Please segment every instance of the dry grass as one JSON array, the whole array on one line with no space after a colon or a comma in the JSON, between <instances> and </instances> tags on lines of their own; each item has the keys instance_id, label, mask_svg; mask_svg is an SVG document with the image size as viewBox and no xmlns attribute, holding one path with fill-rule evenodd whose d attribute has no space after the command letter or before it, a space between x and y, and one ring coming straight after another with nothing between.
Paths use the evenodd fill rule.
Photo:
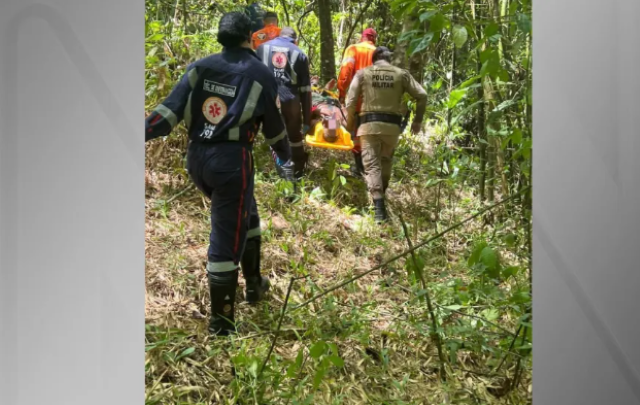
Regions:
<instances>
[{"instance_id":1,"label":"dry grass","mask_svg":"<svg viewBox=\"0 0 640 405\"><path fill-rule=\"evenodd\" d=\"M438 380L438 355L429 335L427 313L423 303L416 299L401 260L286 316L276 349L261 379L255 377L268 350L291 276L309 276L295 283L289 305L295 306L323 290L408 248L399 224L394 223L382 228L375 226L366 212L367 197L361 182L349 178L346 187L340 187L333 203L317 200L311 191L327 179L326 159L337 154L317 153L301 201L291 204L283 198L270 170L272 166L262 151L256 151L257 167L261 167L256 189L263 230L262 272L271 278L273 287L266 301L253 308L240 301L237 307L238 335L232 338L212 339L205 333L209 311L205 264L209 233L207 202L193 189L168 203L163 203L190 185L182 171L158 166L148 176L146 235L146 311L147 333L146 382L147 404L461 404L530 404L531 390L530 360L526 361L522 384L507 396L497 398L505 377L513 377L514 362L509 360L498 376L490 376L489 353L460 349L446 385ZM465 262L471 235L478 234L483 224L478 221L433 243L425 260L435 300L448 306L450 280L470 278ZM393 184L389 195L410 223L412 240L420 240L435 233L434 209L437 187L425 187L424 178L404 179ZM440 228L465 217L475 203L467 191L456 190L456 194L441 193ZM335 344L345 366L331 366L317 388L312 388L319 361L308 357L309 349L318 341ZM496 322L508 330L516 330L517 316L506 310ZM175 167L177 151L168 146L160 153ZM287 370L300 353L303 367L287 376ZM445 329L460 317L442 315ZM505 254L505 260L516 263L518 257ZM486 327L487 333L498 333L498 329Z\"/></svg>"}]
</instances>

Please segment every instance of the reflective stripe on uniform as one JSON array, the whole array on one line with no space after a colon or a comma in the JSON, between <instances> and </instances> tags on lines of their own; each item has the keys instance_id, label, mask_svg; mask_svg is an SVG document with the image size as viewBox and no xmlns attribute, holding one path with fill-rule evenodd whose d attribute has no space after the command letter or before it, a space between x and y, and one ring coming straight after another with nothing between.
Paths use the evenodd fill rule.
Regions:
<instances>
[{"instance_id":1,"label":"reflective stripe on uniform","mask_svg":"<svg viewBox=\"0 0 640 405\"><path fill-rule=\"evenodd\" d=\"M240 134L239 127L232 127L228 132L228 140L235 141L239 141L240 137Z\"/></svg>"},{"instance_id":2,"label":"reflective stripe on uniform","mask_svg":"<svg viewBox=\"0 0 640 405\"><path fill-rule=\"evenodd\" d=\"M291 67L291 77L292 83L293 85L297 84L297 74L295 71L294 67L296 62L299 55L299 51L294 51L292 55L290 63Z\"/></svg>"},{"instance_id":3,"label":"reflective stripe on uniform","mask_svg":"<svg viewBox=\"0 0 640 405\"><path fill-rule=\"evenodd\" d=\"M300 147L304 146L303 141L298 141L300 142L290 142L290 146L293 147Z\"/></svg>"},{"instance_id":4,"label":"reflective stripe on uniform","mask_svg":"<svg viewBox=\"0 0 640 405\"><path fill-rule=\"evenodd\" d=\"M192 97L193 92L192 91L189 95L187 103L184 110L184 121L187 128L188 129L190 128L192 119L191 111Z\"/></svg>"},{"instance_id":5,"label":"reflective stripe on uniform","mask_svg":"<svg viewBox=\"0 0 640 405\"><path fill-rule=\"evenodd\" d=\"M250 229L247 234L247 238L251 238L256 237L261 235L261 228L259 227L251 229Z\"/></svg>"},{"instance_id":6,"label":"reflective stripe on uniform","mask_svg":"<svg viewBox=\"0 0 640 405\"><path fill-rule=\"evenodd\" d=\"M299 87L299 91L302 93L311 92L311 86L301 86L303 87Z\"/></svg>"},{"instance_id":7,"label":"reflective stripe on uniform","mask_svg":"<svg viewBox=\"0 0 640 405\"><path fill-rule=\"evenodd\" d=\"M351 57L344 59L342 64L343 66L349 64L355 64L356 61L355 58Z\"/></svg>"},{"instance_id":8,"label":"reflective stripe on uniform","mask_svg":"<svg viewBox=\"0 0 640 405\"><path fill-rule=\"evenodd\" d=\"M239 123L240 126L253 117L254 112L259 100L262 90L262 85L254 80L241 117Z\"/></svg>"},{"instance_id":9,"label":"reflective stripe on uniform","mask_svg":"<svg viewBox=\"0 0 640 405\"><path fill-rule=\"evenodd\" d=\"M168 121L172 129L173 128L177 125L178 120L176 114L167 107L161 104L159 104L154 111L161 115L162 117Z\"/></svg>"},{"instance_id":10,"label":"reflective stripe on uniform","mask_svg":"<svg viewBox=\"0 0 640 405\"><path fill-rule=\"evenodd\" d=\"M198 78L198 74L195 67L188 72L188 77L189 83L192 89L194 89Z\"/></svg>"},{"instance_id":11,"label":"reflective stripe on uniform","mask_svg":"<svg viewBox=\"0 0 640 405\"><path fill-rule=\"evenodd\" d=\"M268 64L271 47L270 45L265 45L263 49L263 56L262 54L263 59L263 63L268 66L269 66L269 62Z\"/></svg>"},{"instance_id":12,"label":"reflective stripe on uniform","mask_svg":"<svg viewBox=\"0 0 640 405\"><path fill-rule=\"evenodd\" d=\"M239 121L238 125L233 127L229 129L228 134L228 140L233 141L239 141L240 137L240 126L244 124L252 118L259 100L261 93L263 88L261 84L256 81L254 81L251 88L242 114Z\"/></svg>"},{"instance_id":13,"label":"reflective stripe on uniform","mask_svg":"<svg viewBox=\"0 0 640 405\"><path fill-rule=\"evenodd\" d=\"M277 136L271 139L266 139L266 143L269 145L273 145L279 141L285 138L286 134L286 129L285 129Z\"/></svg>"},{"instance_id":14,"label":"reflective stripe on uniform","mask_svg":"<svg viewBox=\"0 0 640 405\"><path fill-rule=\"evenodd\" d=\"M228 262L208 262L207 267L207 272L211 273L215 273L230 272L235 270L239 267L235 263L231 261L226 261Z\"/></svg>"}]
</instances>

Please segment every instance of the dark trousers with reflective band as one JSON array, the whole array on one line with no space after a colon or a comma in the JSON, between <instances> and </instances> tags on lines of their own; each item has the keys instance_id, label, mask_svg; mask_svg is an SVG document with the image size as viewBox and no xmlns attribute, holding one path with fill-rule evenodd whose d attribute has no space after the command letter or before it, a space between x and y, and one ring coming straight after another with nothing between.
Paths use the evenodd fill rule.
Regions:
<instances>
[{"instance_id":1,"label":"dark trousers with reflective band","mask_svg":"<svg viewBox=\"0 0 640 405\"><path fill-rule=\"evenodd\" d=\"M208 256L208 272L223 272L238 269L247 238L260 235L260 221L254 194L254 167L252 149L249 145L229 142L215 145L190 145L187 158L188 172L196 186L211 200L211 229Z\"/></svg>"},{"instance_id":2,"label":"dark trousers with reflective band","mask_svg":"<svg viewBox=\"0 0 640 405\"><path fill-rule=\"evenodd\" d=\"M294 145L302 143L303 138L301 129L302 127L302 109L299 95L292 95L281 101L281 111L290 143Z\"/></svg>"},{"instance_id":3,"label":"dark trousers with reflective band","mask_svg":"<svg viewBox=\"0 0 640 405\"><path fill-rule=\"evenodd\" d=\"M292 159L295 165L295 169L297 172L302 170L306 162L306 156L303 145L303 135L301 130L302 126L302 108L299 95L293 95L289 93L283 102L281 99L281 111L286 128L291 148L292 155Z\"/></svg>"}]
</instances>

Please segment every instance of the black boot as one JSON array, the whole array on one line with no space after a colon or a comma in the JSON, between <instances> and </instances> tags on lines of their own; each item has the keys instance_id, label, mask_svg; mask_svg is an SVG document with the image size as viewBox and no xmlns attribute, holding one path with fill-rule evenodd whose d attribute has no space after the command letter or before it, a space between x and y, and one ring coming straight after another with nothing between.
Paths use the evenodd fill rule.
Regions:
<instances>
[{"instance_id":1,"label":"black boot","mask_svg":"<svg viewBox=\"0 0 640 405\"><path fill-rule=\"evenodd\" d=\"M297 180L303 177L308 161L309 154L305 151L303 147L291 147L292 155L292 159L294 163L294 175Z\"/></svg>"},{"instance_id":2,"label":"black boot","mask_svg":"<svg viewBox=\"0 0 640 405\"><path fill-rule=\"evenodd\" d=\"M362 154L353 152L354 160L355 162L355 166L352 166L351 171L354 176L358 177L362 177L364 174L364 167L362 159Z\"/></svg>"},{"instance_id":3,"label":"black boot","mask_svg":"<svg viewBox=\"0 0 640 405\"><path fill-rule=\"evenodd\" d=\"M235 300L238 272L238 268L232 271L216 273L208 273L208 277L210 293L211 310L211 314L209 326L209 332L214 335L222 336L226 336L235 331Z\"/></svg>"},{"instance_id":4,"label":"black boot","mask_svg":"<svg viewBox=\"0 0 640 405\"><path fill-rule=\"evenodd\" d=\"M380 199L374 199L375 213L375 220L377 223L381 223L386 221L388 217L387 216L384 197Z\"/></svg>"},{"instance_id":5,"label":"black boot","mask_svg":"<svg viewBox=\"0 0 640 405\"><path fill-rule=\"evenodd\" d=\"M269 279L260 275L260 257L261 237L255 237L247 240L245 250L241 262L242 269L246 284L245 300L251 304L255 304L261 300L270 287Z\"/></svg>"}]
</instances>

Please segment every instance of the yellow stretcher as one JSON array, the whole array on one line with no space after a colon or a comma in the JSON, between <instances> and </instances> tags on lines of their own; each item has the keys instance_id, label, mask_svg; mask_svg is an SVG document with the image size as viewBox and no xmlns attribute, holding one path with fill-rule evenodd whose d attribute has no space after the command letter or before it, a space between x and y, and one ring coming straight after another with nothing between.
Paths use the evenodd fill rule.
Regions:
<instances>
[{"instance_id":1,"label":"yellow stretcher","mask_svg":"<svg viewBox=\"0 0 640 405\"><path fill-rule=\"evenodd\" d=\"M316 123L311 134L307 134L305 138L306 144L312 147L315 147L327 149L348 151L354 149L354 144L350 134L345 127L340 124L338 120L328 119L324 119ZM321 89L314 86L313 91L326 97L327 96L336 100L338 99L338 95L335 93L327 89ZM325 139L325 131L335 133L335 140L333 141Z\"/></svg>"},{"instance_id":2,"label":"yellow stretcher","mask_svg":"<svg viewBox=\"0 0 640 405\"><path fill-rule=\"evenodd\" d=\"M325 128L322 122L318 122L315 126L313 134L309 135L306 135L306 144L313 147L328 149L348 151L354 149L354 144L348 131L341 125L340 128L336 128L336 139L333 143L324 139Z\"/></svg>"}]
</instances>

